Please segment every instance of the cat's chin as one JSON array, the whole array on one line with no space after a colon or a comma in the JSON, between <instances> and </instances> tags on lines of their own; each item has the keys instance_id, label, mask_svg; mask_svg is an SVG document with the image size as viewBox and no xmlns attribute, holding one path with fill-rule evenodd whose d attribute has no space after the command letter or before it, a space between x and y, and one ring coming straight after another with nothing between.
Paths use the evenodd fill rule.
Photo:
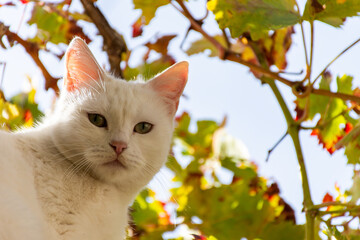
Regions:
<instances>
[{"instance_id":1,"label":"cat's chin","mask_svg":"<svg viewBox=\"0 0 360 240\"><path fill-rule=\"evenodd\" d=\"M127 169L127 168L122 162L117 159L110 161L103 164L104 167L113 168L120 168Z\"/></svg>"}]
</instances>

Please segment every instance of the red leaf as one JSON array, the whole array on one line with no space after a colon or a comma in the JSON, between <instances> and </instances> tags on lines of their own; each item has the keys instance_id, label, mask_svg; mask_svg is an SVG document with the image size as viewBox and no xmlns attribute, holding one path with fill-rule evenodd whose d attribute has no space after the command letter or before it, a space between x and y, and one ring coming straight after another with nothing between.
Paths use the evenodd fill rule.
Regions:
<instances>
[{"instance_id":1,"label":"red leaf","mask_svg":"<svg viewBox=\"0 0 360 240\"><path fill-rule=\"evenodd\" d=\"M328 202L332 202L333 201L333 197L328 193L327 192L322 201L323 203Z\"/></svg>"},{"instance_id":2,"label":"red leaf","mask_svg":"<svg viewBox=\"0 0 360 240\"><path fill-rule=\"evenodd\" d=\"M32 114L30 110L26 110L24 114L24 118L25 122L26 122L30 121L33 117L32 118Z\"/></svg>"},{"instance_id":3,"label":"red leaf","mask_svg":"<svg viewBox=\"0 0 360 240\"><path fill-rule=\"evenodd\" d=\"M25 4L29 3L29 0L21 0L19 1L23 4Z\"/></svg>"},{"instance_id":4,"label":"red leaf","mask_svg":"<svg viewBox=\"0 0 360 240\"><path fill-rule=\"evenodd\" d=\"M347 123L346 124L344 129L345 133L349 133L353 128L353 125L349 122Z\"/></svg>"},{"instance_id":5,"label":"red leaf","mask_svg":"<svg viewBox=\"0 0 360 240\"><path fill-rule=\"evenodd\" d=\"M314 129L311 133L310 135L313 136L318 136L319 134L319 129Z\"/></svg>"},{"instance_id":6,"label":"red leaf","mask_svg":"<svg viewBox=\"0 0 360 240\"><path fill-rule=\"evenodd\" d=\"M141 17L139 18L133 23L132 28L132 36L133 38L137 37L141 35L143 31L143 21Z\"/></svg>"},{"instance_id":7,"label":"red leaf","mask_svg":"<svg viewBox=\"0 0 360 240\"><path fill-rule=\"evenodd\" d=\"M332 155L336 150L336 149L333 145L332 147L325 149Z\"/></svg>"}]
</instances>

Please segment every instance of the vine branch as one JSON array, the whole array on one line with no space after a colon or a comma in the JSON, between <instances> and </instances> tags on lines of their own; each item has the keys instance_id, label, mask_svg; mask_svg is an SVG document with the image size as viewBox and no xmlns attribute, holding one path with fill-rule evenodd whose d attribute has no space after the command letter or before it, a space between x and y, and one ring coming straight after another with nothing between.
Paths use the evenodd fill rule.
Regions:
<instances>
[{"instance_id":1,"label":"vine branch","mask_svg":"<svg viewBox=\"0 0 360 240\"><path fill-rule=\"evenodd\" d=\"M4 24L5 23L0 22L0 36L5 35L6 35L10 43L16 42L24 47L25 50L30 56L36 64L40 69L45 79L45 89L47 90L51 87L55 92L57 94L59 93L59 89L57 85L57 81L61 78L56 78L51 75L46 68L42 62L39 57L39 53L40 49L38 45L35 43L29 42L23 39L17 34L9 30L9 27Z\"/></svg>"},{"instance_id":2,"label":"vine branch","mask_svg":"<svg viewBox=\"0 0 360 240\"><path fill-rule=\"evenodd\" d=\"M96 26L100 34L103 38L103 48L107 53L110 66L111 70L115 76L123 78L124 77L121 69L120 64L122 60L122 53L127 53L127 46L125 41L122 35L112 28L102 13L95 5L94 1L90 0L80 0L85 10L85 12L90 18Z\"/></svg>"}]
</instances>

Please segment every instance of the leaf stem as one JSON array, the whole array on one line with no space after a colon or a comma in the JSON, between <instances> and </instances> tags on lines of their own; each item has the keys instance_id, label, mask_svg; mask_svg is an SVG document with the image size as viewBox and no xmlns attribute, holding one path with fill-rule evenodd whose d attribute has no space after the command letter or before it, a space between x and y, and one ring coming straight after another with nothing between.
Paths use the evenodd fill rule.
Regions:
<instances>
[{"instance_id":1,"label":"leaf stem","mask_svg":"<svg viewBox=\"0 0 360 240\"><path fill-rule=\"evenodd\" d=\"M333 63L341 56L345 53L351 48L359 42L360 42L360 38L359 38L342 51L332 60L328 63L325 67L317 76L313 81L312 84L313 86L317 80L322 76L332 63Z\"/></svg>"},{"instance_id":2,"label":"leaf stem","mask_svg":"<svg viewBox=\"0 0 360 240\"><path fill-rule=\"evenodd\" d=\"M300 20L300 24L301 32L303 43L305 59L306 67L306 75L303 81L305 81L309 76L309 71L310 67L307 48L306 44L305 35L304 31L303 20ZM301 15L300 10L299 4L295 0L295 4L297 8L297 12L300 16Z\"/></svg>"},{"instance_id":3,"label":"leaf stem","mask_svg":"<svg viewBox=\"0 0 360 240\"><path fill-rule=\"evenodd\" d=\"M300 124L295 121L292 117L288 108L279 90L277 87L275 82L267 78L263 78L264 81L269 84L272 90L275 95L278 102L279 103L285 117L288 127L288 133L292 138L296 153L301 174L302 180L302 184L305 214L306 216L306 240L313 240L315 235L314 223L315 219L315 214L311 209L313 208L313 204L311 196L307 172L300 142L299 135L300 128Z\"/></svg>"},{"instance_id":4,"label":"leaf stem","mask_svg":"<svg viewBox=\"0 0 360 240\"><path fill-rule=\"evenodd\" d=\"M314 23L312 20L310 23L310 27L311 31L310 34L311 38L310 42L311 40L310 47L310 63L308 75L309 82L310 82L312 70L313 62L313 58L314 42Z\"/></svg>"},{"instance_id":5,"label":"leaf stem","mask_svg":"<svg viewBox=\"0 0 360 240\"><path fill-rule=\"evenodd\" d=\"M306 240L313 240L315 235L315 231L314 226L315 217L314 213L310 210L313 206L310 190L306 167L305 164L301 146L299 137L300 125L295 121L294 121L286 104L278 88L277 87L275 82L268 79L263 79L268 83L276 97L285 117L288 127L288 133L292 138L296 153L301 174L302 180L303 197L304 201L304 206L306 218Z\"/></svg>"}]
</instances>

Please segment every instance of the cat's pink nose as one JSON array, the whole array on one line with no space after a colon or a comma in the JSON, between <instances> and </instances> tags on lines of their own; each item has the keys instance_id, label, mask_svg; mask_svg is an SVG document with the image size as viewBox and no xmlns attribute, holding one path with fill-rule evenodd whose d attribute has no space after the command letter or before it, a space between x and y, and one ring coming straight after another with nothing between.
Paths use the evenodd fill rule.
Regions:
<instances>
[{"instance_id":1,"label":"cat's pink nose","mask_svg":"<svg viewBox=\"0 0 360 240\"><path fill-rule=\"evenodd\" d=\"M117 154L118 155L119 155L127 148L127 144L125 142L121 141L112 141L110 144L110 145L114 150Z\"/></svg>"}]
</instances>

